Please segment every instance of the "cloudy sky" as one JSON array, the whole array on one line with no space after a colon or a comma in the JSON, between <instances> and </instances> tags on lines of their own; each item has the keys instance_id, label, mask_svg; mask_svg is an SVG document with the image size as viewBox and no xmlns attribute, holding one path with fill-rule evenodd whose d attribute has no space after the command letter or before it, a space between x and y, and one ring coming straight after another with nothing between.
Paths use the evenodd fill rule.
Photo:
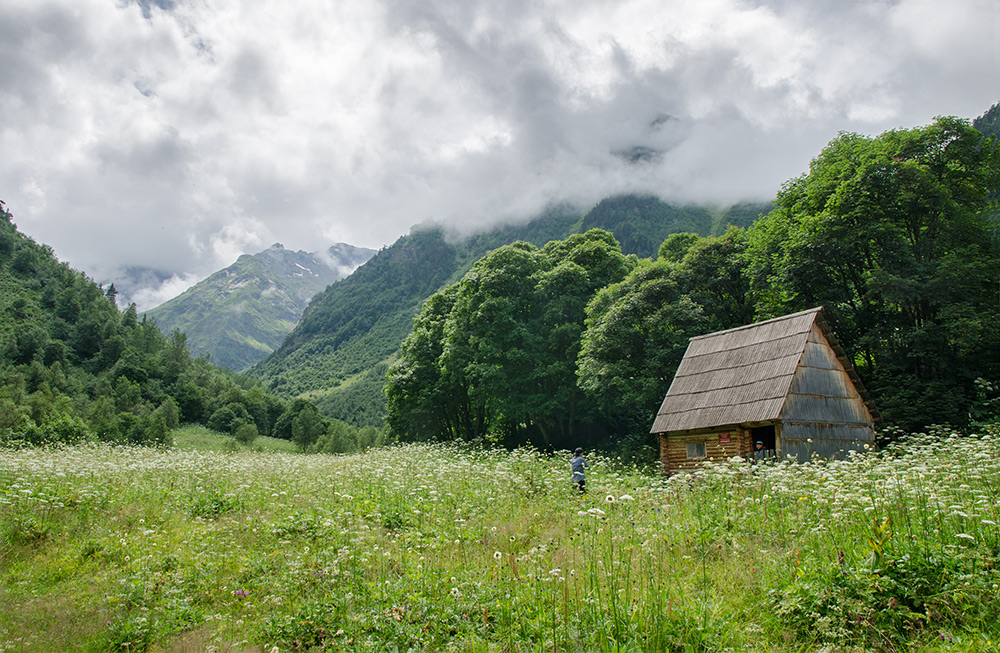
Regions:
<instances>
[{"instance_id":1,"label":"cloudy sky","mask_svg":"<svg viewBox=\"0 0 1000 653\"><path fill-rule=\"evenodd\" d=\"M21 231L53 247L60 258L102 282L124 277L126 268L154 269L167 281L131 290L142 308L151 308L202 277L274 242L314 252L338 241L376 248L394 241L414 224L434 219L468 231L529 216L555 200L589 205L614 192L651 192L671 201L722 204L771 197L783 181L804 172L813 156L842 129L867 133L926 124L939 114L974 118L1000 100L1000 4L997 0L243 0L3 0L0 6L0 192ZM622 154L636 149L652 154L635 163Z\"/></svg>"}]
</instances>

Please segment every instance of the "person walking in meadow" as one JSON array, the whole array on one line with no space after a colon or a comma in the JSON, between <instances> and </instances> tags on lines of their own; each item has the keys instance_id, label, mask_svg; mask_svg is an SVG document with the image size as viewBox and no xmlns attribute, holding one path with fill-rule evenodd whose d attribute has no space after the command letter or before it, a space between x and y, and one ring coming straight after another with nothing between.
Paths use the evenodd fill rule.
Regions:
<instances>
[{"instance_id":1,"label":"person walking in meadow","mask_svg":"<svg viewBox=\"0 0 1000 653\"><path fill-rule=\"evenodd\" d=\"M585 471L589 466L583 456L583 448L576 448L573 456L570 461L572 477L571 478L573 483L577 486L577 490L580 495L586 493L585 484Z\"/></svg>"}]
</instances>

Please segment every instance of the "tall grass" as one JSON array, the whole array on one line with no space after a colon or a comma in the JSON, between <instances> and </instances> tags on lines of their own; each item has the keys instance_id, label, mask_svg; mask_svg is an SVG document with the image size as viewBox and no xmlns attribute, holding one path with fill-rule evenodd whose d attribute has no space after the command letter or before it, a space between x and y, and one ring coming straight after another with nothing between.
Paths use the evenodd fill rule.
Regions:
<instances>
[{"instance_id":1,"label":"tall grass","mask_svg":"<svg viewBox=\"0 0 1000 653\"><path fill-rule=\"evenodd\" d=\"M919 435L877 453L859 452L844 460L752 466L736 460L665 480L593 455L586 496L572 494L566 456L424 444L381 448L362 454L332 457L262 452L219 453L84 445L57 449L0 449L0 651L104 650L279 651L329 650L624 651L996 649L1000 631L1000 531L1000 431L970 437Z\"/></svg>"}]
</instances>

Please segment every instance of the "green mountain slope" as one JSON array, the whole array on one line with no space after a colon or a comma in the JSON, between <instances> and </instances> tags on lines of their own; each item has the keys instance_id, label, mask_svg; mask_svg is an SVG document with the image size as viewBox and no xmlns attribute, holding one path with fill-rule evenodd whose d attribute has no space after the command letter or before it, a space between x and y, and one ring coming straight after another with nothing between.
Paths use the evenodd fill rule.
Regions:
<instances>
[{"instance_id":1,"label":"green mountain slope","mask_svg":"<svg viewBox=\"0 0 1000 653\"><path fill-rule=\"evenodd\" d=\"M539 245L596 227L610 231L622 241L624 253L654 257L660 244L670 234L685 231L708 235L719 218L706 209L697 207L676 207L650 196L627 195L605 199L586 214L569 206L555 207L526 224L508 225L467 238L452 240L438 227L418 228L380 252L348 278L333 285L315 297L296 328L272 355L247 371L281 396L303 396L313 400L323 413L360 425L380 424L384 413L384 398L381 391L386 370L412 326L412 321L428 295L461 277L486 252L521 239Z\"/></svg>"},{"instance_id":2,"label":"green mountain slope","mask_svg":"<svg viewBox=\"0 0 1000 653\"><path fill-rule=\"evenodd\" d=\"M584 218L581 225L581 233L593 228L601 228L612 232L621 244L623 252L635 254L642 258L655 257L661 243L672 233L687 232L708 236L712 228L712 215L706 208L689 206L679 207L667 204L652 196L625 195L605 199L595 206Z\"/></svg>"},{"instance_id":3,"label":"green mountain slope","mask_svg":"<svg viewBox=\"0 0 1000 653\"><path fill-rule=\"evenodd\" d=\"M325 254L286 250L281 244L277 244L257 254L240 256L234 264L212 275L173 299L149 311L147 315L155 319L165 334L177 330L187 334L189 346L195 355L208 354L216 364L235 370L242 370L265 358L278 347L300 319L311 298L330 284L346 276L374 254L373 250L342 244L333 245Z\"/></svg>"},{"instance_id":4,"label":"green mountain slope","mask_svg":"<svg viewBox=\"0 0 1000 653\"><path fill-rule=\"evenodd\" d=\"M972 126L986 136L995 140L1000 140L1000 103L996 103L982 115L972 121ZM1000 190L995 190L991 195L991 203L988 212L989 215L996 225L993 230L993 236L995 239L1000 238Z\"/></svg>"},{"instance_id":5,"label":"green mountain slope","mask_svg":"<svg viewBox=\"0 0 1000 653\"><path fill-rule=\"evenodd\" d=\"M971 125L987 137L1000 138L1000 103L995 104L981 116L973 120Z\"/></svg>"},{"instance_id":6,"label":"green mountain slope","mask_svg":"<svg viewBox=\"0 0 1000 653\"><path fill-rule=\"evenodd\" d=\"M722 236L730 225L746 229L750 227L757 219L770 212L774 207L774 202L747 202L734 205L725 211L718 213L713 221L711 236Z\"/></svg>"},{"instance_id":7,"label":"green mountain slope","mask_svg":"<svg viewBox=\"0 0 1000 653\"><path fill-rule=\"evenodd\" d=\"M276 420L285 413L286 404L261 390L256 384L190 354L184 333L163 334L152 320L138 318L134 303L120 312L116 305L117 293L113 284L106 289L56 259L52 250L18 231L11 215L0 200L0 443L11 441L32 443L71 442L96 439L121 443L169 445L170 431L182 421L232 433L240 429L248 442L258 435L273 435ZM294 412L286 416L286 424L298 414Z\"/></svg>"}]
</instances>

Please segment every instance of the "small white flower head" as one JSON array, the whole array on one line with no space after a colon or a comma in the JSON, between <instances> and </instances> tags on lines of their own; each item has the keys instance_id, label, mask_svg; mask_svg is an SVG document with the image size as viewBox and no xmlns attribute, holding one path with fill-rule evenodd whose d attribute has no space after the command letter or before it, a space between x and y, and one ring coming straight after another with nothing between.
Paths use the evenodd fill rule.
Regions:
<instances>
[{"instance_id":1,"label":"small white flower head","mask_svg":"<svg viewBox=\"0 0 1000 653\"><path fill-rule=\"evenodd\" d=\"M498 561L502 560L502 553L499 551L495 551L493 555L494 559Z\"/></svg>"},{"instance_id":2,"label":"small white flower head","mask_svg":"<svg viewBox=\"0 0 1000 653\"><path fill-rule=\"evenodd\" d=\"M634 501L634 497L628 494L623 494L620 498L619 496L619 501Z\"/></svg>"},{"instance_id":3,"label":"small white flower head","mask_svg":"<svg viewBox=\"0 0 1000 653\"><path fill-rule=\"evenodd\" d=\"M610 504L615 502L615 498L614 496L610 494L606 496L605 501Z\"/></svg>"}]
</instances>

